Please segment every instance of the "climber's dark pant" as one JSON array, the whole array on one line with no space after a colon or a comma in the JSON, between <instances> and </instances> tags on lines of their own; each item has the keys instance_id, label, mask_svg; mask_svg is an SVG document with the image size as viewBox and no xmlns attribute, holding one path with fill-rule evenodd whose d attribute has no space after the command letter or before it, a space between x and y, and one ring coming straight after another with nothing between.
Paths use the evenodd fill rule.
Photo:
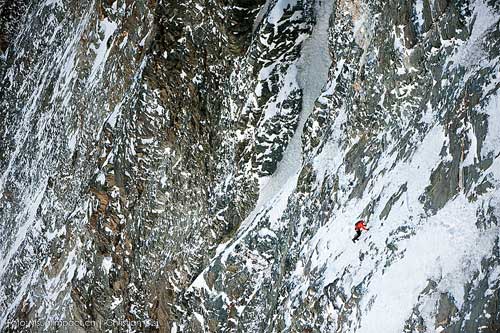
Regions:
<instances>
[{"instance_id":1,"label":"climber's dark pant","mask_svg":"<svg viewBox=\"0 0 500 333\"><path fill-rule=\"evenodd\" d=\"M358 240L361 235L361 230L356 230L356 236L351 240L354 242Z\"/></svg>"}]
</instances>

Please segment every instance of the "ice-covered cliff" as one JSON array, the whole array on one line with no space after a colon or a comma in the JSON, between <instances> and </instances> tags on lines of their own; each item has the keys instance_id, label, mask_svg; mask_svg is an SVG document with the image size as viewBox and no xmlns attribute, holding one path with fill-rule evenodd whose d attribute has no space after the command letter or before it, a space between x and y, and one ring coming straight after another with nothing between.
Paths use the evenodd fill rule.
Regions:
<instances>
[{"instance_id":1,"label":"ice-covered cliff","mask_svg":"<svg viewBox=\"0 0 500 333\"><path fill-rule=\"evenodd\" d=\"M5 332L295 332L500 332L500 2L493 0L143 0L0 0L0 331ZM357 243L352 243L354 221L366 219L370 228Z\"/></svg>"}]
</instances>

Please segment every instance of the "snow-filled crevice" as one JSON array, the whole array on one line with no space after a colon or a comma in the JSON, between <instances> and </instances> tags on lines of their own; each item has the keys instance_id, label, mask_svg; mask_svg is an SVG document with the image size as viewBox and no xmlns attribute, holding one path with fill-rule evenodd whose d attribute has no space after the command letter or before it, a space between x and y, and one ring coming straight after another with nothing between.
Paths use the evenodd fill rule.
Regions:
<instances>
[{"instance_id":1,"label":"snow-filled crevice","mask_svg":"<svg viewBox=\"0 0 500 333\"><path fill-rule=\"evenodd\" d=\"M313 110L315 102L319 97L328 79L329 69L332 61L329 53L328 38L329 19L333 9L333 2L317 1L315 7L316 22L309 37L302 43L301 55L296 64L292 65L296 75L296 79L302 91L302 105L297 128L289 142L281 160L278 164L274 174L260 179L260 187L258 200L254 208L242 223L236 238L230 242L220 245L216 252L224 263L233 252L235 246L247 236L255 227L260 219L268 216L273 226L277 223L288 203L288 199L295 189L303 161L302 154L301 138L305 122ZM192 284L192 288L207 288L203 278L204 270Z\"/></svg>"},{"instance_id":2,"label":"snow-filled crevice","mask_svg":"<svg viewBox=\"0 0 500 333\"><path fill-rule=\"evenodd\" d=\"M328 30L330 15L333 9L333 3L318 1L315 6L316 22L310 37L305 40L302 46L301 55L296 65L297 73L297 81L302 91L302 110L300 114L298 126L285 151L282 159L279 163L277 169L273 175L261 180L261 189L259 193L259 200L256 206L257 208L271 201L273 197L280 196L285 196L282 191L287 191L288 195L293 191L299 173L302 165L302 155L301 138L305 122L311 113L315 102L319 96L328 79L328 73L332 61L329 53L328 44Z\"/></svg>"},{"instance_id":3,"label":"snow-filled crevice","mask_svg":"<svg viewBox=\"0 0 500 333\"><path fill-rule=\"evenodd\" d=\"M332 62L329 51L328 40L328 32L330 16L333 9L333 2L325 1L317 1L315 5L316 22L311 35L302 45L301 56L297 64L297 80L302 92L302 107L297 128L288 145L282 160L278 165L278 169L261 189L258 205L265 206L270 203L279 202L282 209L279 215L280 217L287 205L288 198L296 188L298 177L303 164L302 143L302 135L305 123L312 111L316 101L319 97L328 80L328 74ZM274 288L273 303L269 307L274 310L268 314L268 322L272 330L274 325L273 316L277 307L278 289ZM285 268L285 255L280 260L280 271L276 284L278 288L281 284ZM289 223L287 229L285 247L289 247L292 237L293 226ZM276 217L271 217L271 221L278 219L278 211L271 210Z\"/></svg>"}]
</instances>

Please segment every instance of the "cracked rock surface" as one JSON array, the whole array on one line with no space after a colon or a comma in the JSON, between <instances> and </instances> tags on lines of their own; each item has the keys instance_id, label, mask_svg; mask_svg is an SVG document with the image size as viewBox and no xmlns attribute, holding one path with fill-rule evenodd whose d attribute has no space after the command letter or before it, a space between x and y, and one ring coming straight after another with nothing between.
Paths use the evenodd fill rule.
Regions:
<instances>
[{"instance_id":1,"label":"cracked rock surface","mask_svg":"<svg viewBox=\"0 0 500 333\"><path fill-rule=\"evenodd\" d=\"M79 0L0 0L0 332L469 332L500 332L500 2L493 0ZM365 219L370 229L353 244L355 221Z\"/></svg>"}]
</instances>

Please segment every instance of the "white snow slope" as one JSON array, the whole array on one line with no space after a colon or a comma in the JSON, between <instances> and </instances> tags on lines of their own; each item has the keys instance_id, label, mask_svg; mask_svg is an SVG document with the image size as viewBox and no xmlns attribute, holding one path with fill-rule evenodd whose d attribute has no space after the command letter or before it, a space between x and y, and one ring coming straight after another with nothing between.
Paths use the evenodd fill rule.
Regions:
<instances>
[{"instance_id":1,"label":"white snow slope","mask_svg":"<svg viewBox=\"0 0 500 333\"><path fill-rule=\"evenodd\" d=\"M235 246L249 239L285 239L288 232L293 229L290 249L298 260L286 278L276 280L275 271L264 264L270 258L254 250L242 257L254 260L248 267L254 283L249 287L254 289L244 301L246 305L258 298L260 288L268 281L276 288L283 287L278 311L271 321L284 319L284 329L291 330L311 325L303 311L311 298L319 300L328 286L340 281L342 295L321 304L323 323L313 327L326 332L335 329L344 332L402 332L417 308L425 332L441 332L448 323L437 323L436 319L441 295L446 294L452 299L457 309L463 309L468 284L475 286L491 272L483 266L483 259L493 257L500 230L495 221L500 203L500 146L498 74L486 88L490 94L471 112L488 116L487 138L479 149L476 135L470 126L463 127L471 146L462 157L457 178L463 177L463 168L479 162L479 156L492 156L492 162L466 190L460 182L458 193L436 212L430 212L421 198L432 183L432 176L442 163L454 160L449 148L451 137L441 115L447 110L440 104L432 105L428 103L419 109L410 103L396 105L400 115L396 127L400 129L396 136L389 128L381 131L376 138L385 140L386 144L378 159L363 158L367 171L367 184L359 198L350 194L356 179L352 169L345 168L352 150L364 140L364 133L351 134L348 130L354 111L344 104L328 111L332 120L328 137L324 137L325 142L314 150L311 161L304 160L300 140L305 122L318 100L332 108L337 86L349 70L351 59L339 54L332 66L328 48L328 22L334 3L326 1L317 6L317 23L311 35L303 44L300 59L297 64L297 80L303 91L303 103L299 126L274 174L262 179L258 203L243 224L234 240L218 251L222 263L236 260ZM432 49L435 54L444 50L462 62L470 44L479 49L485 32L498 24L500 15L481 1L472 3L471 36L466 45L455 39L450 52L449 41L444 41L441 49ZM355 1L336 9L338 22L341 11L353 21L352 39L363 49L362 61L366 61L374 28L381 15L371 16L365 4ZM337 180L337 189L325 194L337 203L329 212L327 220L320 223L304 212L312 206L311 202L333 178ZM311 165L315 176L313 191L309 196L298 193L297 183L300 172L306 164ZM395 49L401 53L398 74L408 73L415 69L407 62L414 50L407 48L401 36L396 34ZM205 289L212 299L221 296L231 303L226 293L210 289L203 280L212 265L200 275L191 288ZM368 219L370 228L355 245L351 240L354 235L353 224L360 218ZM470 199L474 188L486 180L493 185L477 199ZM400 158L402 139L409 136L414 144L405 160ZM466 65L469 78L484 66L471 58ZM442 76L452 75L458 64L449 60ZM289 212L296 204L302 212L300 219L292 219ZM414 112L421 112L419 123L424 130L415 132ZM485 225L477 223L481 215L489 206L490 212ZM402 82L397 89L411 91L420 87ZM498 57L486 63L498 72L500 63ZM318 225L310 238L304 230L314 225ZM497 288L498 277L489 279L491 288ZM384 104L383 95L380 104L389 115L391 107ZM424 292L431 281L436 283L432 292ZM330 48L340 41L330 39ZM244 314L245 305L238 310ZM312 120L311 126L320 126ZM485 52L475 50L479 56ZM362 212L371 207L367 215Z\"/></svg>"}]
</instances>

